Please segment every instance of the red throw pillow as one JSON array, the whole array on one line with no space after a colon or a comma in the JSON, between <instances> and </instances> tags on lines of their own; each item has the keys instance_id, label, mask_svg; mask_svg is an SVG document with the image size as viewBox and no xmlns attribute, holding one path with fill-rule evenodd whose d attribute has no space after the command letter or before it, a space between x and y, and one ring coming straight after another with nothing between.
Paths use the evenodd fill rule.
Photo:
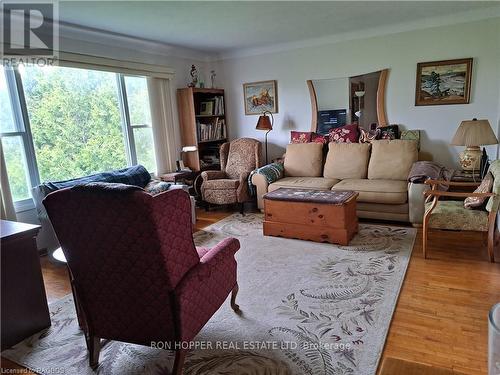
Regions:
<instances>
[{"instance_id":1,"label":"red throw pillow","mask_svg":"<svg viewBox=\"0 0 500 375\"><path fill-rule=\"evenodd\" d=\"M311 142L317 143L321 143L324 144L328 143L329 138L330 137L326 135L322 135L314 132L312 133Z\"/></svg>"},{"instance_id":2,"label":"red throw pillow","mask_svg":"<svg viewBox=\"0 0 500 375\"><path fill-rule=\"evenodd\" d=\"M359 139L359 128L357 124L346 125L341 127L335 128L330 130L329 135L329 141L336 143L357 143Z\"/></svg>"},{"instance_id":3,"label":"red throw pillow","mask_svg":"<svg viewBox=\"0 0 500 375\"><path fill-rule=\"evenodd\" d=\"M312 132L307 132L291 131L291 143L307 143L311 142Z\"/></svg>"}]
</instances>

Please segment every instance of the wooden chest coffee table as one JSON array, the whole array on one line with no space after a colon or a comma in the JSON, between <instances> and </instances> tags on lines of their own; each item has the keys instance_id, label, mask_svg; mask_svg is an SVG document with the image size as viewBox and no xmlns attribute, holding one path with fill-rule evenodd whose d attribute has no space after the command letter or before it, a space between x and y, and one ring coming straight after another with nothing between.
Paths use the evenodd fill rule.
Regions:
<instances>
[{"instance_id":1,"label":"wooden chest coffee table","mask_svg":"<svg viewBox=\"0 0 500 375\"><path fill-rule=\"evenodd\" d=\"M264 235L309 240L317 242L326 242L347 245L358 230L358 220L356 214L356 199L359 193L352 191L325 191L281 188L264 195L265 220L263 226Z\"/></svg>"}]
</instances>

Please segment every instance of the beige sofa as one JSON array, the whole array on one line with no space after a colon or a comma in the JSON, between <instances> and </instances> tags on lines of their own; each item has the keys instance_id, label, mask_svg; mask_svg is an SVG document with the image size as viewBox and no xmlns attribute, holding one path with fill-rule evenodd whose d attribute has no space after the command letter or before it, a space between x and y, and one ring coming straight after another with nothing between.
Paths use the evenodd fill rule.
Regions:
<instances>
[{"instance_id":1,"label":"beige sofa","mask_svg":"<svg viewBox=\"0 0 500 375\"><path fill-rule=\"evenodd\" d=\"M413 164L418 158L417 142L408 140L381 140L370 143L330 143L325 157L322 143L288 144L284 160L284 173L271 184L263 174L254 174L251 181L256 186L258 207L263 210L263 194L283 187L322 190L353 190L358 192L357 211L359 217L364 218L390 220L417 223L422 221L424 206L422 184L412 184L407 182L409 172Z\"/></svg>"}]
</instances>

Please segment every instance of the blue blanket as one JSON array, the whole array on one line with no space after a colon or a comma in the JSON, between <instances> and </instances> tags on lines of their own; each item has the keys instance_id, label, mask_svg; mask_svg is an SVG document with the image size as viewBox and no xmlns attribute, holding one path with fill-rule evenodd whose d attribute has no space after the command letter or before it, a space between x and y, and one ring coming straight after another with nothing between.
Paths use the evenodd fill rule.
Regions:
<instances>
[{"instance_id":1,"label":"blue blanket","mask_svg":"<svg viewBox=\"0 0 500 375\"><path fill-rule=\"evenodd\" d=\"M140 165L107 172L103 172L92 175L77 178L64 181L50 182L46 182L42 184L46 191L50 192L65 188L96 182L119 183L136 186L143 188L148 184L151 179L151 175L144 166Z\"/></svg>"}]
</instances>

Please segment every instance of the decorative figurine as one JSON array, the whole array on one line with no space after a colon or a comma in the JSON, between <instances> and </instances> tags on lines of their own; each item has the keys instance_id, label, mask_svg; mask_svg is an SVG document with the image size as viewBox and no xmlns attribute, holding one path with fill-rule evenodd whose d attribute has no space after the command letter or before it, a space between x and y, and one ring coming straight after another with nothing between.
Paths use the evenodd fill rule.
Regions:
<instances>
[{"instance_id":1,"label":"decorative figurine","mask_svg":"<svg viewBox=\"0 0 500 375\"><path fill-rule=\"evenodd\" d=\"M216 88L215 80L216 76L215 70L211 70L210 72L211 74L210 79L211 77L211 88L214 89Z\"/></svg>"},{"instance_id":2,"label":"decorative figurine","mask_svg":"<svg viewBox=\"0 0 500 375\"><path fill-rule=\"evenodd\" d=\"M192 80L191 83L188 84L188 87L197 87L198 81L198 72L194 64L191 66L190 75Z\"/></svg>"}]
</instances>

